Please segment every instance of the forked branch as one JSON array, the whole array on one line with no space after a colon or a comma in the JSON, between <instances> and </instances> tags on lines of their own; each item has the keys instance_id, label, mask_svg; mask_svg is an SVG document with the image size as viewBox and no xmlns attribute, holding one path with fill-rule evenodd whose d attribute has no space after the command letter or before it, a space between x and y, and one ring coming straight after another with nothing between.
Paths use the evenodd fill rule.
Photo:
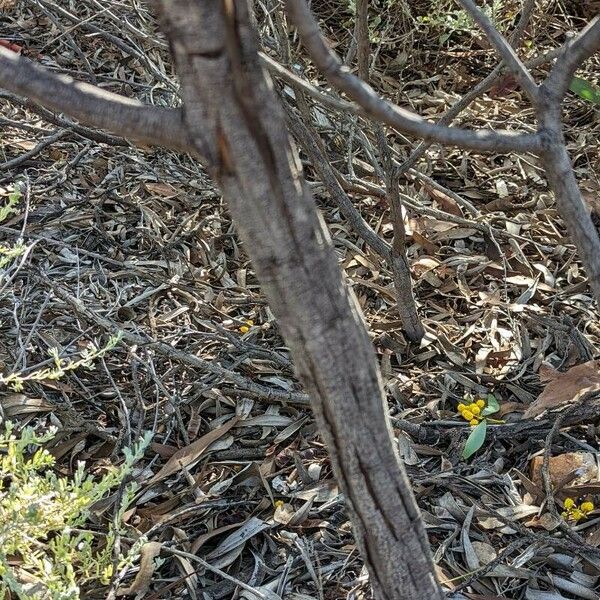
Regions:
<instances>
[{"instance_id":1,"label":"forked branch","mask_svg":"<svg viewBox=\"0 0 600 600\"><path fill-rule=\"evenodd\" d=\"M507 131L498 131L484 130L476 131L443 126L429 122L413 112L395 105L380 97L370 86L348 71L339 58L329 47L322 35L318 24L304 0L286 0L286 5L291 19L298 31L304 46L317 67L331 84L354 100L368 115L400 132L447 145L454 145L472 150L536 152L540 147L539 135L534 134L520 134Z\"/></svg>"},{"instance_id":2,"label":"forked branch","mask_svg":"<svg viewBox=\"0 0 600 600\"><path fill-rule=\"evenodd\" d=\"M484 32L487 38L493 45L505 63L519 82L531 101L535 104L538 92L537 86L530 72L520 59L512 46L497 29L490 20L479 8L472 0L458 0L463 7Z\"/></svg>"}]
</instances>

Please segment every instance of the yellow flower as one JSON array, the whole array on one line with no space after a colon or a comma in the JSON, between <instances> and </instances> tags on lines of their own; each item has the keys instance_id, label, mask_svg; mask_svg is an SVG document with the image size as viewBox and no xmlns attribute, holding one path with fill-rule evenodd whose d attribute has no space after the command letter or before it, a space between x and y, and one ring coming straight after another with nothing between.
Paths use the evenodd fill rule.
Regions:
<instances>
[{"instance_id":1,"label":"yellow flower","mask_svg":"<svg viewBox=\"0 0 600 600\"><path fill-rule=\"evenodd\" d=\"M274 502L274 506L276 509L280 508L284 505L284 501L282 500L277 500Z\"/></svg>"},{"instance_id":2,"label":"yellow flower","mask_svg":"<svg viewBox=\"0 0 600 600\"><path fill-rule=\"evenodd\" d=\"M475 415L479 415L481 411L480 407L475 404L474 404L470 406L470 411Z\"/></svg>"},{"instance_id":3,"label":"yellow flower","mask_svg":"<svg viewBox=\"0 0 600 600\"><path fill-rule=\"evenodd\" d=\"M580 506L580 510L584 513L588 513L594 510L594 504L589 501L585 501L587 502L583 502Z\"/></svg>"},{"instance_id":4,"label":"yellow flower","mask_svg":"<svg viewBox=\"0 0 600 600\"><path fill-rule=\"evenodd\" d=\"M573 498L568 497L568 498L565 499L563 504L564 508L568 510L573 508L575 506L575 502Z\"/></svg>"},{"instance_id":5,"label":"yellow flower","mask_svg":"<svg viewBox=\"0 0 600 600\"><path fill-rule=\"evenodd\" d=\"M571 519L577 521L581 519L585 516L581 510L577 508L573 508L575 509L571 510L570 515Z\"/></svg>"},{"instance_id":6,"label":"yellow flower","mask_svg":"<svg viewBox=\"0 0 600 600\"><path fill-rule=\"evenodd\" d=\"M246 320L246 325L250 326L250 327L254 325L254 321L250 319Z\"/></svg>"},{"instance_id":7,"label":"yellow flower","mask_svg":"<svg viewBox=\"0 0 600 600\"><path fill-rule=\"evenodd\" d=\"M479 425L477 424L479 423L478 419L474 418L470 421L470 425L473 426Z\"/></svg>"},{"instance_id":8,"label":"yellow flower","mask_svg":"<svg viewBox=\"0 0 600 600\"><path fill-rule=\"evenodd\" d=\"M465 404L459 403L457 408L458 412L462 413L467 407Z\"/></svg>"},{"instance_id":9,"label":"yellow flower","mask_svg":"<svg viewBox=\"0 0 600 600\"><path fill-rule=\"evenodd\" d=\"M239 331L242 333L246 333L248 332L250 328L248 326L244 325L244 326L239 327Z\"/></svg>"},{"instance_id":10,"label":"yellow flower","mask_svg":"<svg viewBox=\"0 0 600 600\"><path fill-rule=\"evenodd\" d=\"M476 401L476 405L481 409L483 409L485 406L485 401L482 399L480 399Z\"/></svg>"},{"instance_id":11,"label":"yellow flower","mask_svg":"<svg viewBox=\"0 0 600 600\"><path fill-rule=\"evenodd\" d=\"M474 417L473 413L469 410L465 410L462 412L462 416L463 416L465 420L471 421Z\"/></svg>"}]
</instances>

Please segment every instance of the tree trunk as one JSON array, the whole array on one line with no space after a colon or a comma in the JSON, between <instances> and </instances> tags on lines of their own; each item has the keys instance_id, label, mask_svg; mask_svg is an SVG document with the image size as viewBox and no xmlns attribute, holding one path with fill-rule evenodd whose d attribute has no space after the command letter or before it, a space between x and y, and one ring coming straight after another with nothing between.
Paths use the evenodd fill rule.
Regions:
<instances>
[{"instance_id":1,"label":"tree trunk","mask_svg":"<svg viewBox=\"0 0 600 600\"><path fill-rule=\"evenodd\" d=\"M283 113L273 92L272 85L259 66L255 36L246 0L159 0L159 17L169 40L182 86L187 128L198 153L203 157L210 174L222 189L239 232L294 359L297 374L310 395L318 425L328 448L335 473L348 504L357 543L368 568L376 597L380 599L437 600L444 596L434 577L433 565L419 512L393 443L376 360L355 298L344 284L327 232L301 176L300 163L286 130Z\"/></svg>"}]
</instances>

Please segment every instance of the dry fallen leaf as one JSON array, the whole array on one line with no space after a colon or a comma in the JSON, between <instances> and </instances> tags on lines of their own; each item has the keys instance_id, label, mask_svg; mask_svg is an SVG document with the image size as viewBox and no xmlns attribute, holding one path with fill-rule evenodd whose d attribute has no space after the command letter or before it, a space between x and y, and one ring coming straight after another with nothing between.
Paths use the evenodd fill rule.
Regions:
<instances>
[{"instance_id":1,"label":"dry fallen leaf","mask_svg":"<svg viewBox=\"0 0 600 600\"><path fill-rule=\"evenodd\" d=\"M208 433L192 443L176 452L171 457L158 473L148 483L153 484L194 463L200 458L203 453L212 443L220 438L238 422L238 417L235 417L220 427Z\"/></svg>"},{"instance_id":2,"label":"dry fallen leaf","mask_svg":"<svg viewBox=\"0 0 600 600\"><path fill-rule=\"evenodd\" d=\"M162 544L158 542L147 542L142 547L140 553L140 568L131 586L124 588L120 588L116 591L118 596L130 595L143 593L147 591L150 585L155 568L155 564L154 559L161 553Z\"/></svg>"},{"instance_id":3,"label":"dry fallen leaf","mask_svg":"<svg viewBox=\"0 0 600 600\"><path fill-rule=\"evenodd\" d=\"M596 474L597 469L595 456L591 453L577 452L571 452L549 458L549 473L551 481L554 487L561 485L566 483L569 477L573 477L571 483L578 484L582 484L592 481ZM541 472L543 463L543 456L535 456L531 463L531 478L535 485L541 488L543 484Z\"/></svg>"},{"instance_id":4,"label":"dry fallen leaf","mask_svg":"<svg viewBox=\"0 0 600 600\"><path fill-rule=\"evenodd\" d=\"M0 404L7 418L13 418L17 416L29 413L45 412L54 410L56 407L48 402L38 398L30 398L24 394L16 393L10 393L0 398Z\"/></svg>"},{"instance_id":5,"label":"dry fallen leaf","mask_svg":"<svg viewBox=\"0 0 600 600\"><path fill-rule=\"evenodd\" d=\"M524 418L536 417L547 410L552 409L567 403L573 403L582 397L584 393L600 390L600 361L588 361L588 362L576 365L563 373L558 372L546 367L540 377L548 382L544 390L540 395L529 407L524 414Z\"/></svg>"},{"instance_id":6,"label":"dry fallen leaf","mask_svg":"<svg viewBox=\"0 0 600 600\"><path fill-rule=\"evenodd\" d=\"M145 189L150 193L154 195L161 196L165 198L171 198L176 196L182 192L170 184L166 183L154 182L146 182L144 185Z\"/></svg>"}]
</instances>

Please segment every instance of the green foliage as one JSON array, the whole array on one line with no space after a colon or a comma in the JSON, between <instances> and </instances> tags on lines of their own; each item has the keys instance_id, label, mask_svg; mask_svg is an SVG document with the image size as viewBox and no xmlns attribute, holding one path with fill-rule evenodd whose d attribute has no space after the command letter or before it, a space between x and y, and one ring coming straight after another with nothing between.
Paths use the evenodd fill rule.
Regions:
<instances>
[{"instance_id":1,"label":"green foliage","mask_svg":"<svg viewBox=\"0 0 600 600\"><path fill-rule=\"evenodd\" d=\"M435 0L431 2L430 14L417 17L417 21L426 26L442 30L439 36L439 42L443 44L455 33L463 32L472 33L476 33L480 31L469 15L463 10L457 9L454 0ZM502 0L493 0L492 5L486 4L480 6L481 10L488 16L500 31L506 30L506 25L513 15L509 14L505 15L505 18L500 19L499 16L502 12L503 4Z\"/></svg>"},{"instance_id":2,"label":"green foliage","mask_svg":"<svg viewBox=\"0 0 600 600\"><path fill-rule=\"evenodd\" d=\"M482 412L482 416L488 416L497 412L501 409L496 398L493 394L488 394L486 400L486 405Z\"/></svg>"},{"instance_id":3,"label":"green foliage","mask_svg":"<svg viewBox=\"0 0 600 600\"><path fill-rule=\"evenodd\" d=\"M26 250L26 246L21 242L17 242L11 246L4 244L0 244L0 269L4 268L11 263L17 258L23 254Z\"/></svg>"},{"instance_id":4,"label":"green foliage","mask_svg":"<svg viewBox=\"0 0 600 600\"><path fill-rule=\"evenodd\" d=\"M578 77L574 77L571 82L569 89L583 99L596 105L600 105L600 89L587 81Z\"/></svg>"},{"instance_id":5,"label":"green foliage","mask_svg":"<svg viewBox=\"0 0 600 600\"><path fill-rule=\"evenodd\" d=\"M493 394L488 394L485 400L485 405L482 409L480 415L481 419L479 423L473 427L465 443L462 456L465 460L469 458L482 447L485 442L487 431L488 416L494 414L500 410L499 404L496 398ZM469 398L465 400L468 402L473 399Z\"/></svg>"},{"instance_id":6,"label":"green foliage","mask_svg":"<svg viewBox=\"0 0 600 600\"><path fill-rule=\"evenodd\" d=\"M128 553L114 556L116 538L123 533L122 516L132 500L136 487L134 482L125 487L116 520L107 525L109 533L98 536L85 527L93 504L101 499L122 482L142 455L150 440L148 435L131 449L124 452L125 459L122 465L109 471L98 480L86 474L84 464L80 463L71 478L57 476L54 470L54 457L42 446L54 437L54 431L39 436L31 427L25 427L17 435L12 424L6 423L4 432L0 434L0 597L5 597L8 590L19 598L31 600L76 600L80 598L81 585L108 585L115 569L119 570L135 561L143 540L135 544Z\"/></svg>"},{"instance_id":7,"label":"green foliage","mask_svg":"<svg viewBox=\"0 0 600 600\"><path fill-rule=\"evenodd\" d=\"M24 253L27 247L21 242L18 242L12 245L0 244L0 270L8 265L16 258ZM17 206L19 204L21 197L21 192L17 190L8 193L6 203L0 205L0 224L8 218L12 214L18 213Z\"/></svg>"},{"instance_id":8,"label":"green foliage","mask_svg":"<svg viewBox=\"0 0 600 600\"><path fill-rule=\"evenodd\" d=\"M462 455L464 459L468 459L472 455L481 448L485 440L487 431L487 420L485 419L472 429L472 430L466 442Z\"/></svg>"},{"instance_id":9,"label":"green foliage","mask_svg":"<svg viewBox=\"0 0 600 600\"><path fill-rule=\"evenodd\" d=\"M20 191L16 190L9 193L8 192L7 201L4 205L0 206L0 223L7 219L10 215L18 213L16 206L18 205L22 195Z\"/></svg>"},{"instance_id":10,"label":"green foliage","mask_svg":"<svg viewBox=\"0 0 600 600\"><path fill-rule=\"evenodd\" d=\"M25 382L38 381L57 380L64 376L68 372L73 371L81 367L89 369L94 369L93 361L104 356L109 351L115 347L119 342L121 338L121 333L110 337L106 344L102 348L98 348L92 345L82 352L79 358L75 360L71 359L64 359L60 357L56 348L50 348L49 353L55 363L52 367L40 369L34 371L26 375L18 373L12 373L6 376L0 375L0 384L8 385L16 392L22 391Z\"/></svg>"}]
</instances>

